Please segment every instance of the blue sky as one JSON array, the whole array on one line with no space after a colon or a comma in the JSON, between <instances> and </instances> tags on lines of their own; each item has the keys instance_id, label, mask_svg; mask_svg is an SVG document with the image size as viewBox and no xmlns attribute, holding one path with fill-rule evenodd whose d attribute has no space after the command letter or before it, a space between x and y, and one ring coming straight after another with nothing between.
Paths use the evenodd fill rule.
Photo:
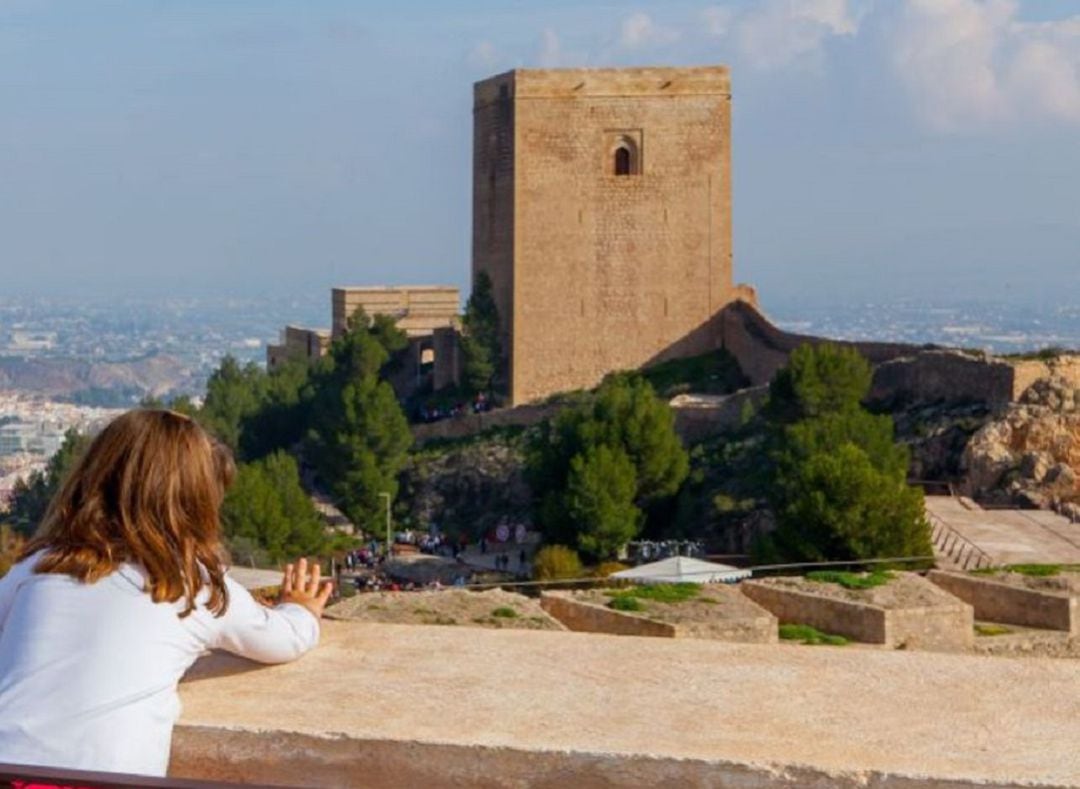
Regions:
<instances>
[{"instance_id":1,"label":"blue sky","mask_svg":"<svg viewBox=\"0 0 1080 789\"><path fill-rule=\"evenodd\" d=\"M769 0L761 2L654 2L403 0L394 3L323 0L0 0L0 288L9 293L78 295L239 293L321 295L334 284L467 283L470 233L471 83L512 67L724 63L732 66L736 278L757 285L765 305L920 297L1062 303L1080 294L1080 2L969 0Z\"/></svg>"}]
</instances>

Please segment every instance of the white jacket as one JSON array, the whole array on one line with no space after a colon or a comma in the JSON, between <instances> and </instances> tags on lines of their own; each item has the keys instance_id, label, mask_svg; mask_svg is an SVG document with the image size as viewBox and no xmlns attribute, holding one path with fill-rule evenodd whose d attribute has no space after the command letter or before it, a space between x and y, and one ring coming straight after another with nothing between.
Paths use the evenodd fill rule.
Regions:
<instances>
[{"instance_id":1,"label":"white jacket","mask_svg":"<svg viewBox=\"0 0 1080 789\"><path fill-rule=\"evenodd\" d=\"M217 619L204 607L209 590L203 590L198 608L183 619L178 617L185 603L154 603L146 591L143 570L130 563L92 585L64 575L32 573L37 555L18 563L0 581L0 763L32 765L161 776L167 771L173 726L181 711L176 687L183 673L208 649L223 649L266 664L291 661L318 644L319 622L305 607L290 603L268 608L255 601L247 590L228 577L229 609Z\"/></svg>"}]
</instances>

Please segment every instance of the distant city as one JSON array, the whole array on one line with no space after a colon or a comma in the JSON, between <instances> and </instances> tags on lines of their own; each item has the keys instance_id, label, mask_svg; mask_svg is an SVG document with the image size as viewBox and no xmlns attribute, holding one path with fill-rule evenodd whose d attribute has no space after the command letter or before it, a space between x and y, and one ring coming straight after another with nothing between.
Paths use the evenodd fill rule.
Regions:
<instances>
[{"instance_id":1,"label":"distant city","mask_svg":"<svg viewBox=\"0 0 1080 789\"><path fill-rule=\"evenodd\" d=\"M765 311L779 326L789 331L850 340L873 340L972 348L1001 355L1025 353L1047 348L1080 349L1080 306L1069 304L1039 306L985 303L938 303L918 301L898 301L891 303L859 303L828 306L803 306L787 304Z\"/></svg>"},{"instance_id":2,"label":"distant city","mask_svg":"<svg viewBox=\"0 0 1080 789\"><path fill-rule=\"evenodd\" d=\"M244 363L265 364L267 344L276 342L282 325L324 326L329 318L329 294L284 298L172 298L160 300L84 301L49 299L0 299L0 392L88 406L123 407L147 397L202 396L207 378L227 353ZM1080 348L1080 305L1039 306L1002 304L899 301L891 303L856 303L827 306L765 303L765 312L785 330L844 339L859 339L969 347L1001 354L1028 352L1048 347Z\"/></svg>"}]
</instances>

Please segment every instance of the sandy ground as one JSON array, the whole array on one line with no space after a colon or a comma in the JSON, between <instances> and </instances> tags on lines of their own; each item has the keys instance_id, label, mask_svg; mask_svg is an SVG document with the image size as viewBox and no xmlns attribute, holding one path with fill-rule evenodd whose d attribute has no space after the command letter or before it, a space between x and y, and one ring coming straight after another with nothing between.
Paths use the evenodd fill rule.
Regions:
<instances>
[{"instance_id":1,"label":"sandy ground","mask_svg":"<svg viewBox=\"0 0 1080 789\"><path fill-rule=\"evenodd\" d=\"M326 617L337 619L397 624L432 625L459 625L500 629L565 630L563 626L543 611L535 599L497 589L478 592L463 590L446 589L438 591L398 592L383 592L359 594L327 608ZM498 609L512 609L517 616L495 616L493 612Z\"/></svg>"},{"instance_id":2,"label":"sandy ground","mask_svg":"<svg viewBox=\"0 0 1080 789\"><path fill-rule=\"evenodd\" d=\"M637 616L670 624L708 623L723 620L754 618L763 615L763 610L743 595L734 587L715 585L705 585L697 598L677 603L666 603L645 599L639 600L643 607L642 611L619 611L625 615ZM574 592L572 598L599 605L606 606L619 589L591 589Z\"/></svg>"}]
</instances>

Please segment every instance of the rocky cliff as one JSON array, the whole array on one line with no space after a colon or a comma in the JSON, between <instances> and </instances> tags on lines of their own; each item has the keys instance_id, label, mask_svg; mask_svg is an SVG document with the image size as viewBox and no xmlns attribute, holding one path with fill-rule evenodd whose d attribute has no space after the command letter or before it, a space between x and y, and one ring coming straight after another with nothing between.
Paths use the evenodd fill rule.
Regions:
<instances>
[{"instance_id":1,"label":"rocky cliff","mask_svg":"<svg viewBox=\"0 0 1080 789\"><path fill-rule=\"evenodd\" d=\"M961 463L967 494L977 497L1041 507L1053 506L1065 510L1076 509L1075 516L1080 517L1076 503L1080 496L1080 391L1068 377L1052 376L1035 381L1029 386L1018 402L1009 406L975 433L964 450Z\"/></svg>"}]
</instances>

